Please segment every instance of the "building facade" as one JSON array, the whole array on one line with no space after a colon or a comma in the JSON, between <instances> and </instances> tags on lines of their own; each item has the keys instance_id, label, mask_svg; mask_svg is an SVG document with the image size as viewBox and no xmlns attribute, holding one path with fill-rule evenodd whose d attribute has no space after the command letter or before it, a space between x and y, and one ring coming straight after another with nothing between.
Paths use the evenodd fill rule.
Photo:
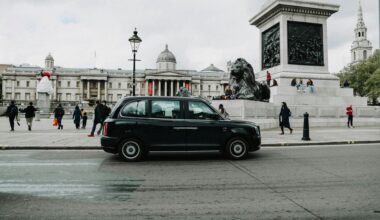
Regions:
<instances>
[{"instance_id":1,"label":"building facade","mask_svg":"<svg viewBox=\"0 0 380 220\"><path fill-rule=\"evenodd\" d=\"M354 31L355 33L355 39L352 44L351 49L351 62L354 63L361 62L359 61L366 60L372 53L372 44L367 38L367 28L364 22L362 8L360 3L359 2L358 18L356 27Z\"/></svg>"},{"instance_id":2,"label":"building facade","mask_svg":"<svg viewBox=\"0 0 380 220\"><path fill-rule=\"evenodd\" d=\"M7 103L12 99L21 104L37 100L36 86L41 78L41 72L48 72L52 75L51 80L54 91L49 98L55 103L59 102L67 106L71 106L80 103L92 103L96 100L104 100L110 103L114 103L124 96L128 96L132 95L132 71L119 69L75 68L63 68L54 65L54 58L49 54L45 60L45 67L15 66L7 67L2 74L2 83L3 101ZM229 74L212 65L201 71L189 70L177 70L176 67L177 62L175 56L166 46L165 50L159 54L156 63L156 69L136 70L136 95L141 96L175 96L181 87L186 87L192 96L210 97L223 95L229 80Z\"/></svg>"}]
</instances>

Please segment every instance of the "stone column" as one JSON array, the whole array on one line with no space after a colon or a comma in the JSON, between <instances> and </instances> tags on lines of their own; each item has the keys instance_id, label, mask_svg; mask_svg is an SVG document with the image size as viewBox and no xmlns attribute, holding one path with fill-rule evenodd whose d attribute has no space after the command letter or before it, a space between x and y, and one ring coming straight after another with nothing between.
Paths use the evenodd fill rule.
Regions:
<instances>
[{"instance_id":1,"label":"stone column","mask_svg":"<svg viewBox=\"0 0 380 220\"><path fill-rule=\"evenodd\" d=\"M99 80L98 82L97 85L98 83L97 87L98 91L97 95L97 99L100 100L101 98L101 90L100 86L101 88L101 83Z\"/></svg>"},{"instance_id":2,"label":"stone column","mask_svg":"<svg viewBox=\"0 0 380 220\"><path fill-rule=\"evenodd\" d=\"M11 99L14 100L15 98L15 80L12 80L12 91L11 89L12 93Z\"/></svg>"},{"instance_id":3,"label":"stone column","mask_svg":"<svg viewBox=\"0 0 380 220\"><path fill-rule=\"evenodd\" d=\"M152 96L155 96L155 80L153 80L152 83Z\"/></svg>"},{"instance_id":4,"label":"stone column","mask_svg":"<svg viewBox=\"0 0 380 220\"><path fill-rule=\"evenodd\" d=\"M178 93L179 89L179 80L177 80L176 86L176 90Z\"/></svg>"},{"instance_id":5,"label":"stone column","mask_svg":"<svg viewBox=\"0 0 380 220\"><path fill-rule=\"evenodd\" d=\"M164 96L167 96L167 82L168 81L164 80L164 92L165 92Z\"/></svg>"},{"instance_id":6,"label":"stone column","mask_svg":"<svg viewBox=\"0 0 380 220\"><path fill-rule=\"evenodd\" d=\"M104 81L104 89L105 99L104 100L108 101L108 81L106 81L108 80Z\"/></svg>"},{"instance_id":7,"label":"stone column","mask_svg":"<svg viewBox=\"0 0 380 220\"><path fill-rule=\"evenodd\" d=\"M80 78L80 101L82 102L84 99L84 87L83 82Z\"/></svg>"},{"instance_id":8,"label":"stone column","mask_svg":"<svg viewBox=\"0 0 380 220\"><path fill-rule=\"evenodd\" d=\"M90 99L90 82L91 81L87 80L87 99Z\"/></svg>"},{"instance_id":9,"label":"stone column","mask_svg":"<svg viewBox=\"0 0 380 220\"><path fill-rule=\"evenodd\" d=\"M170 83L171 82L170 86L171 84L170 91L170 96L173 96L173 88L174 90L173 85L173 81L171 79Z\"/></svg>"},{"instance_id":10,"label":"stone column","mask_svg":"<svg viewBox=\"0 0 380 220\"><path fill-rule=\"evenodd\" d=\"M198 86L199 90L199 96L201 96L201 80Z\"/></svg>"},{"instance_id":11,"label":"stone column","mask_svg":"<svg viewBox=\"0 0 380 220\"><path fill-rule=\"evenodd\" d=\"M55 81L54 82L54 91L53 91L55 99L56 101L58 99L57 95L58 91L58 76L57 76Z\"/></svg>"},{"instance_id":12,"label":"stone column","mask_svg":"<svg viewBox=\"0 0 380 220\"><path fill-rule=\"evenodd\" d=\"M189 92L191 96L192 92L192 88L191 85L192 87L190 80L189 82Z\"/></svg>"},{"instance_id":13,"label":"stone column","mask_svg":"<svg viewBox=\"0 0 380 220\"><path fill-rule=\"evenodd\" d=\"M158 83L158 96L161 96L161 80L159 80Z\"/></svg>"},{"instance_id":14,"label":"stone column","mask_svg":"<svg viewBox=\"0 0 380 220\"><path fill-rule=\"evenodd\" d=\"M149 84L149 80L146 80L145 85L145 96L146 96L150 95L148 94Z\"/></svg>"}]
</instances>

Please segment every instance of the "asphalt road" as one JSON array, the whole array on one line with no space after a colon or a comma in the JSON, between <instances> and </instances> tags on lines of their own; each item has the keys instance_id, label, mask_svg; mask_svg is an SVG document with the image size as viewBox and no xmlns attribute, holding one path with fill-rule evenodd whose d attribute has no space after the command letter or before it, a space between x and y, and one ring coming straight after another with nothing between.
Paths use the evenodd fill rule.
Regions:
<instances>
[{"instance_id":1,"label":"asphalt road","mask_svg":"<svg viewBox=\"0 0 380 220\"><path fill-rule=\"evenodd\" d=\"M265 148L251 155L246 161L228 161L216 153L153 153L146 161L135 163L124 163L115 156L97 150L79 151L60 151L56 150L42 151L32 151L14 150L0 151L0 219L190 219L380 219L380 144L366 145L319 146L297 147Z\"/></svg>"}]
</instances>

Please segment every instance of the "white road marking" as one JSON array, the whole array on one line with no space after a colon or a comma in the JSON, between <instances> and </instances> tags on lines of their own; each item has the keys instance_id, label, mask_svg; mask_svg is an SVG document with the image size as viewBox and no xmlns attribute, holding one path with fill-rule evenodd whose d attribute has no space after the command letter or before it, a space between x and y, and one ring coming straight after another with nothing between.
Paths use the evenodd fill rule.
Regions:
<instances>
[{"instance_id":1,"label":"white road marking","mask_svg":"<svg viewBox=\"0 0 380 220\"><path fill-rule=\"evenodd\" d=\"M29 166L27 167L34 166L97 166L100 164L96 163L88 163L84 162L78 163L51 163L53 162L45 163L39 163L29 162L25 162L13 163L15 162L6 163L2 162L4 163L0 163L0 168L1 166L6 167L12 167Z\"/></svg>"}]
</instances>

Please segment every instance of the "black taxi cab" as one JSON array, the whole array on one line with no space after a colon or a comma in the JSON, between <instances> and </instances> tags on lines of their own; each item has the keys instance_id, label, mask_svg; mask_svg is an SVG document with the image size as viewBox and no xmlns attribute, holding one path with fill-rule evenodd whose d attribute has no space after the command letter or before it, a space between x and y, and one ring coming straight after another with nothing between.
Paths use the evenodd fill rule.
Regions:
<instances>
[{"instance_id":1,"label":"black taxi cab","mask_svg":"<svg viewBox=\"0 0 380 220\"><path fill-rule=\"evenodd\" d=\"M169 97L125 97L118 101L104 125L103 135L101 138L101 144L104 151L111 153L117 154L126 161L136 161L140 160L150 151L191 151L218 150L231 159L244 159L250 152L259 150L261 144L260 127L251 122L230 120L224 118L205 100L201 98Z\"/></svg>"}]
</instances>

